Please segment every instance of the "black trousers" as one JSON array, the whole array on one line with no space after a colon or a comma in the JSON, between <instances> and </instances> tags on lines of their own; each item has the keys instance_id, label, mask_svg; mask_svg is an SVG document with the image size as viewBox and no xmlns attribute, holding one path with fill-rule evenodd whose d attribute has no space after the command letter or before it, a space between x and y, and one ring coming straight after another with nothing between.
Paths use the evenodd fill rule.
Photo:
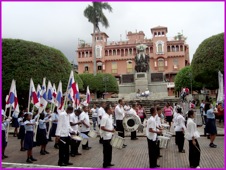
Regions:
<instances>
[{"instance_id":1,"label":"black trousers","mask_svg":"<svg viewBox=\"0 0 226 170\"><path fill-rule=\"evenodd\" d=\"M103 140L103 166L107 166L111 164L112 158L112 147L110 143L111 141L111 139L107 140Z\"/></svg>"},{"instance_id":2,"label":"black trousers","mask_svg":"<svg viewBox=\"0 0 226 170\"><path fill-rule=\"evenodd\" d=\"M70 137L60 137L59 144L59 157L58 164L67 163L69 162L69 151ZM64 143L62 142L63 140L64 142Z\"/></svg>"},{"instance_id":3,"label":"black trousers","mask_svg":"<svg viewBox=\"0 0 226 170\"><path fill-rule=\"evenodd\" d=\"M134 132L131 132L131 140L136 138L137 136L136 135L136 131L132 131Z\"/></svg>"},{"instance_id":4,"label":"black trousers","mask_svg":"<svg viewBox=\"0 0 226 170\"><path fill-rule=\"evenodd\" d=\"M88 147L89 147L88 144L88 139L87 142L85 145L82 145L83 150L84 149ZM88 136L89 131L85 132L81 132L87 135Z\"/></svg>"},{"instance_id":5,"label":"black trousers","mask_svg":"<svg viewBox=\"0 0 226 170\"><path fill-rule=\"evenodd\" d=\"M158 139L156 144L157 146L157 159L160 155L160 141ZM159 135L158 134L158 136L159 136Z\"/></svg>"},{"instance_id":6,"label":"black trousers","mask_svg":"<svg viewBox=\"0 0 226 170\"><path fill-rule=\"evenodd\" d=\"M147 138L148 144L148 148L149 158L150 168L155 168L157 165L157 157L158 159L157 150L157 146L156 141L151 140Z\"/></svg>"},{"instance_id":7,"label":"black trousers","mask_svg":"<svg viewBox=\"0 0 226 170\"><path fill-rule=\"evenodd\" d=\"M122 132L118 132L118 136L122 137L123 139L125 135L124 134L123 120L116 120L116 127L117 129L115 130L120 131Z\"/></svg>"},{"instance_id":8,"label":"black trousers","mask_svg":"<svg viewBox=\"0 0 226 170\"><path fill-rule=\"evenodd\" d=\"M181 131L176 131L176 137L175 135L176 139L176 144L177 142L179 152L181 152L183 150L184 146L184 133Z\"/></svg>"},{"instance_id":9,"label":"black trousers","mask_svg":"<svg viewBox=\"0 0 226 170\"><path fill-rule=\"evenodd\" d=\"M200 154L200 149L198 141L195 139L196 144L196 148L192 143L192 140L189 140L189 159L190 167L195 167L199 166L200 158L201 152Z\"/></svg>"},{"instance_id":10,"label":"black trousers","mask_svg":"<svg viewBox=\"0 0 226 170\"><path fill-rule=\"evenodd\" d=\"M77 154L78 153L78 149L81 142L80 141L72 140L71 141L71 154Z\"/></svg>"}]
</instances>

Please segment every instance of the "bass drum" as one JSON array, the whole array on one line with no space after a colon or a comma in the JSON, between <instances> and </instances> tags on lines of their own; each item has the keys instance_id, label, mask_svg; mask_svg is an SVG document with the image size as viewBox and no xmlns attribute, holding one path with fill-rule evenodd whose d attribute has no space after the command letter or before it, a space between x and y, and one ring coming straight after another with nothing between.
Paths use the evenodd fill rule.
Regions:
<instances>
[{"instance_id":1,"label":"bass drum","mask_svg":"<svg viewBox=\"0 0 226 170\"><path fill-rule=\"evenodd\" d=\"M123 126L126 131L131 132L136 131L141 123L141 122L140 118L136 115L132 114L126 114L123 120Z\"/></svg>"}]
</instances>

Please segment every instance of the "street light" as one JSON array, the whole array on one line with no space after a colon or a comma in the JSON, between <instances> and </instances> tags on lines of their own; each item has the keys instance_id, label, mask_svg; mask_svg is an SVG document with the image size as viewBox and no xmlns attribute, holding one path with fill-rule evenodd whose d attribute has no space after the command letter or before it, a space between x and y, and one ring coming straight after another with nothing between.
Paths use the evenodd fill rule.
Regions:
<instances>
[{"instance_id":1,"label":"street light","mask_svg":"<svg viewBox=\"0 0 226 170\"><path fill-rule=\"evenodd\" d=\"M191 96L193 96L192 93L192 73L190 72L189 74L191 82Z\"/></svg>"},{"instance_id":2,"label":"street light","mask_svg":"<svg viewBox=\"0 0 226 170\"><path fill-rule=\"evenodd\" d=\"M107 92L106 87L106 82L110 81L109 80L109 77L105 76L104 78L103 76L103 81L105 84L105 93L103 94L106 94L106 90Z\"/></svg>"}]
</instances>

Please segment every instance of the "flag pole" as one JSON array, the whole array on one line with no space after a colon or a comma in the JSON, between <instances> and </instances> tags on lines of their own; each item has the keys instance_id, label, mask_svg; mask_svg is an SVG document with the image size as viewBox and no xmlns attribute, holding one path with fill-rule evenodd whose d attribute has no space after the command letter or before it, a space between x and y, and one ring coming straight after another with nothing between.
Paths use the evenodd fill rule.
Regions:
<instances>
[{"instance_id":1,"label":"flag pole","mask_svg":"<svg viewBox=\"0 0 226 170\"><path fill-rule=\"evenodd\" d=\"M50 130L52 126L52 116L50 119L50 122L47 134L46 136L48 140L49 138ZM53 113L54 112L55 104L51 103L51 113ZM52 106L53 106L53 107L52 108Z\"/></svg>"},{"instance_id":2,"label":"flag pole","mask_svg":"<svg viewBox=\"0 0 226 170\"><path fill-rule=\"evenodd\" d=\"M68 99L68 88L70 80L70 76L69 75L69 79L66 91L66 95L64 99L64 109L65 107L65 103ZM72 69L71 71L73 71ZM71 74L71 73L70 72L70 74ZM73 75L74 75L74 74L73 73Z\"/></svg>"},{"instance_id":3,"label":"flag pole","mask_svg":"<svg viewBox=\"0 0 226 170\"><path fill-rule=\"evenodd\" d=\"M10 123L8 123L7 128L6 141L7 143L8 141L9 127ZM11 118L11 116L12 106L10 106L9 115L8 119L9 118Z\"/></svg>"},{"instance_id":4,"label":"flag pole","mask_svg":"<svg viewBox=\"0 0 226 170\"><path fill-rule=\"evenodd\" d=\"M28 113L30 110L30 103L31 91L31 86L30 88L31 84L31 78L30 81L29 91L28 104Z\"/></svg>"}]
</instances>

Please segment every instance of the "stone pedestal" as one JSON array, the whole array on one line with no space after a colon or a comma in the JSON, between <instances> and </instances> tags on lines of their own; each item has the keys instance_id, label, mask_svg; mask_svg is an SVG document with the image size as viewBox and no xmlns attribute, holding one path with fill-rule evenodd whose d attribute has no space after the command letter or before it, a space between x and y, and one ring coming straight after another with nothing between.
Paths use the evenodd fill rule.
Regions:
<instances>
[{"instance_id":1,"label":"stone pedestal","mask_svg":"<svg viewBox=\"0 0 226 170\"><path fill-rule=\"evenodd\" d=\"M141 93L142 92L146 91L147 88L148 90L148 80L147 73L139 72L141 73L135 73L134 75L135 87L135 91L136 93L139 88Z\"/></svg>"}]
</instances>

